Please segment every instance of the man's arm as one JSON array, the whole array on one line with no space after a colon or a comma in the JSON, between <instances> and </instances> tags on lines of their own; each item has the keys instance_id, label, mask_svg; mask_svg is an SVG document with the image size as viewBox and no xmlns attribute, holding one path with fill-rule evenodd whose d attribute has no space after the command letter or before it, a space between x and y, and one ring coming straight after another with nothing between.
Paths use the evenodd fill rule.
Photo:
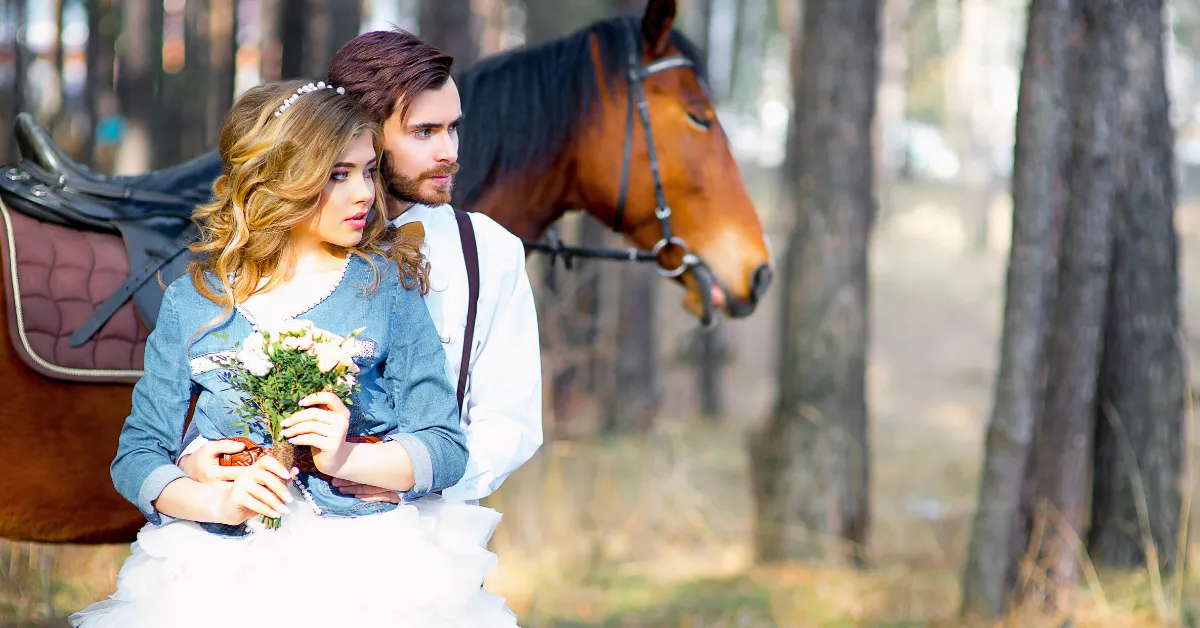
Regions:
<instances>
[{"instance_id":1,"label":"man's arm","mask_svg":"<svg viewBox=\"0 0 1200 628\"><path fill-rule=\"evenodd\" d=\"M461 501L482 499L496 490L509 475L531 458L543 442L542 415L542 379L539 334L534 300L526 269L524 249L519 239L486 219L474 221L477 233L486 234L486 245L503 247L503 253L483 260L481 285L498 282L498 299L490 320L481 317L477 329L482 335L479 351L470 367L465 412L469 425L465 428L469 456L463 479L443 492L444 498Z\"/></svg>"}]
</instances>

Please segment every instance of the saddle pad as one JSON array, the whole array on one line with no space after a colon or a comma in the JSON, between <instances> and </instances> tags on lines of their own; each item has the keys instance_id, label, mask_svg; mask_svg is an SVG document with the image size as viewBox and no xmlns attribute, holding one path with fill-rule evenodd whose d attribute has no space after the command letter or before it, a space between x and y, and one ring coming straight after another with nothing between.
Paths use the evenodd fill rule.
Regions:
<instances>
[{"instance_id":1,"label":"saddle pad","mask_svg":"<svg viewBox=\"0 0 1200 628\"><path fill-rule=\"evenodd\" d=\"M9 334L19 355L35 371L51 379L79 382L116 383L135 383L142 375L144 350L149 331L131 300L119 309L98 333L79 348L70 347L69 337L122 282L129 274L128 255L123 240L117 235L80 231L40 221L13 211L0 202L0 248Z\"/></svg>"}]
</instances>

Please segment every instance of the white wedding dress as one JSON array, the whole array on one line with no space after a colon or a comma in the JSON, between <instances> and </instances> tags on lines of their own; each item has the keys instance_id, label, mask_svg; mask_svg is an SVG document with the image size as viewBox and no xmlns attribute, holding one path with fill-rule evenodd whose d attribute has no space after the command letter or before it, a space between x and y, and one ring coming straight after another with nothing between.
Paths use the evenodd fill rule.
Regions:
<instances>
[{"instance_id":1,"label":"white wedding dress","mask_svg":"<svg viewBox=\"0 0 1200 628\"><path fill-rule=\"evenodd\" d=\"M220 628L227 626L302 628L374 627L477 628L518 625L503 599L481 589L486 574L497 562L486 546L502 515L490 508L450 501L433 494L385 513L352 518L317 517L295 487L291 486L293 499L279 529L266 531L255 518L249 522L254 531L245 537L222 537L205 531L193 522L181 520L143 527L120 571L115 594L69 617L72 625L93 628Z\"/></svg>"}]
</instances>

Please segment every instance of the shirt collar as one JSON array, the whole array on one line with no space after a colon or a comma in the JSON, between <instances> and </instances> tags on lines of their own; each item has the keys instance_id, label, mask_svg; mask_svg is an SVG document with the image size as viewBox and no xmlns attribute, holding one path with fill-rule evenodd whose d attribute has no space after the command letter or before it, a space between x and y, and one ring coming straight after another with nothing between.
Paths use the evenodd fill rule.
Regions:
<instances>
[{"instance_id":1,"label":"shirt collar","mask_svg":"<svg viewBox=\"0 0 1200 628\"><path fill-rule=\"evenodd\" d=\"M416 221L427 221L432 215L433 207L421 204L415 204L395 219L388 223L389 227L398 227L405 224Z\"/></svg>"}]
</instances>

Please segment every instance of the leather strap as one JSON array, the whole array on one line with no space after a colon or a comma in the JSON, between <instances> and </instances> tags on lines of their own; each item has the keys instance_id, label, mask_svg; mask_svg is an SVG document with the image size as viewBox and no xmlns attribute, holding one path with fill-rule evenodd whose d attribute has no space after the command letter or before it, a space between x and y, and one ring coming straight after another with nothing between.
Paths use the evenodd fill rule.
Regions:
<instances>
[{"instance_id":1,"label":"leather strap","mask_svg":"<svg viewBox=\"0 0 1200 628\"><path fill-rule=\"evenodd\" d=\"M161 257L147 256L145 266L140 269L131 268L130 274L117 288L113 293L98 305L96 309L80 327L73 332L69 338L71 347L80 347L92 338L127 301L132 298L137 291L161 269L180 255L188 251L188 246L195 237L194 229L185 229L175 239L168 248L167 254ZM152 329L157 318L157 314L142 317Z\"/></svg>"},{"instance_id":2,"label":"leather strap","mask_svg":"<svg viewBox=\"0 0 1200 628\"><path fill-rule=\"evenodd\" d=\"M467 273L469 294L468 299L468 310L457 389L457 399L461 416L462 412L476 321L480 278L477 242L469 214L463 210L454 209L455 215L459 230Z\"/></svg>"}]
</instances>

